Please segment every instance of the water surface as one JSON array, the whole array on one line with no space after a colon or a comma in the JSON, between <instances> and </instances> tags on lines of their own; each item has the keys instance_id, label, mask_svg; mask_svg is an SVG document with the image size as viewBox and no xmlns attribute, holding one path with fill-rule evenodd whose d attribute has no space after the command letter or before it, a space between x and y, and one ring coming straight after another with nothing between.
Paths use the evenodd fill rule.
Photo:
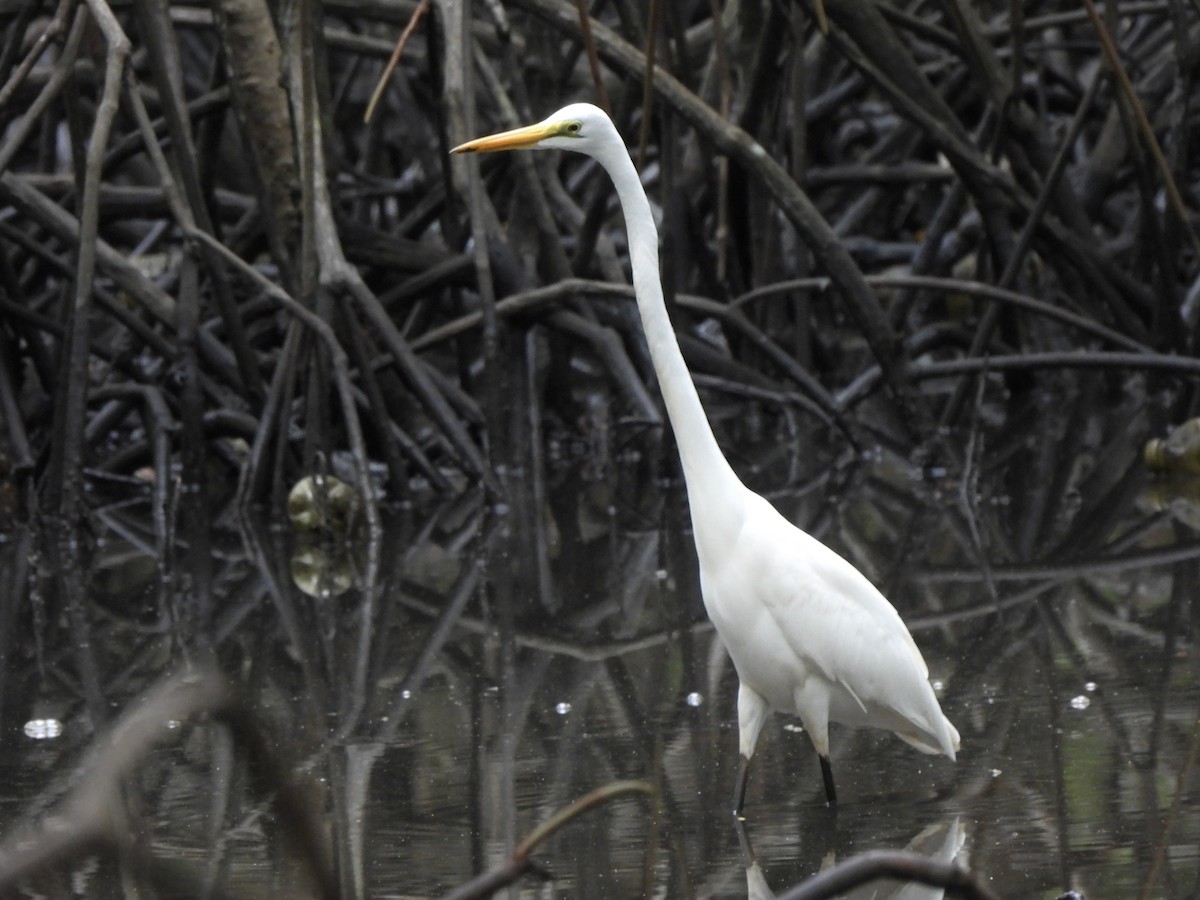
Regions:
<instances>
[{"instance_id":1,"label":"water surface","mask_svg":"<svg viewBox=\"0 0 1200 900\"><path fill-rule=\"evenodd\" d=\"M545 508L501 507L477 494L391 509L382 542L343 553L302 545L282 524L225 511L215 524L210 597L197 598L191 572L157 547L144 497L104 505L91 523L96 543L81 572L56 572L41 532L13 531L0 542L0 617L1 822L7 831L37 821L70 788L92 739L144 689L188 664L215 665L239 686L285 761L322 807L345 896L435 897L504 860L525 834L572 801L616 779L646 780L657 797L616 799L574 821L539 847L534 857L554 880L523 879L510 897L768 897L859 851L910 848L966 865L1001 896L1052 897L1071 887L1091 897L1192 896L1200 873L1200 810L1196 804L1197 682L1192 643L1199 544L1185 485L1152 483L1141 470L1139 417L1098 412L1065 434L1055 401L1031 411L1019 430L947 436L918 462L878 446L861 453L768 441L734 456L737 466L787 514L855 561L892 599L924 652L944 708L963 736L958 762L920 755L888 733L832 729L832 754L841 803L836 818L826 810L816 754L796 721L776 716L764 731L750 776L745 827L758 862L748 873L729 811L736 759L735 678L700 604L683 494L666 467L649 457L620 459L598 470L565 457L545 473ZM194 863L206 878L231 890L286 890L295 863L284 826L229 733L203 722L177 724L125 787L139 835L155 852ZM133 896L123 863L103 856L77 860L48 881L62 896Z\"/></svg>"}]
</instances>

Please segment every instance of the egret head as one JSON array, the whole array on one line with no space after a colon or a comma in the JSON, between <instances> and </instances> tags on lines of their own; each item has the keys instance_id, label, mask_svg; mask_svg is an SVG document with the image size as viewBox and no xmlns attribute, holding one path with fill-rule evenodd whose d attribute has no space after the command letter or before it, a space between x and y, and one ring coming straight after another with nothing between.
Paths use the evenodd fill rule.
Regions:
<instances>
[{"instance_id":1,"label":"egret head","mask_svg":"<svg viewBox=\"0 0 1200 900\"><path fill-rule=\"evenodd\" d=\"M577 103L566 106L536 124L472 140L454 148L451 153L477 153L521 149L565 149L596 156L612 145L615 137L618 146L623 146L609 117L599 107L586 103Z\"/></svg>"}]
</instances>

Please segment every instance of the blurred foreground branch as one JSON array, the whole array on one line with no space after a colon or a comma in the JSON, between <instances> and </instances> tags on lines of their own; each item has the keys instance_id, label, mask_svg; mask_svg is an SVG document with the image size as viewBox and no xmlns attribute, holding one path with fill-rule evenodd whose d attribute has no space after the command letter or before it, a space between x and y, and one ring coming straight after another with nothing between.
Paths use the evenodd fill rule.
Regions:
<instances>
[{"instance_id":1,"label":"blurred foreground branch","mask_svg":"<svg viewBox=\"0 0 1200 900\"><path fill-rule=\"evenodd\" d=\"M206 881L199 870L155 856L138 838L141 831L126 820L122 786L152 749L166 737L176 735L171 723L193 722L206 716L225 724L273 796L285 834L292 841L297 870L305 874L312 896L330 898L338 895L322 825L304 789L278 759L255 716L221 674L203 671L188 671L167 679L131 706L96 743L80 767L77 784L36 832L8 835L0 845L0 894L9 895L25 880L85 854L99 851L121 853L146 880L161 889L198 891Z\"/></svg>"}]
</instances>

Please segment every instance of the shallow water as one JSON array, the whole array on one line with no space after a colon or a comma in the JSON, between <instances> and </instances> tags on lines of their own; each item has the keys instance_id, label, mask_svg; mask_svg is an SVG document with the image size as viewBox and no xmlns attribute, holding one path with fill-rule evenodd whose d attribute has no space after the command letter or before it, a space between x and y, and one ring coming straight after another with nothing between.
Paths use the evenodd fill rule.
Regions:
<instances>
[{"instance_id":1,"label":"shallow water","mask_svg":"<svg viewBox=\"0 0 1200 900\"><path fill-rule=\"evenodd\" d=\"M211 603L197 600L187 566L163 563L142 501L107 507L93 522L98 545L81 573L82 597L32 534L12 532L1 542L0 661L0 823L6 831L38 820L69 788L91 739L144 689L188 663L216 665L235 682L325 815L345 896L436 897L507 857L523 836L570 802L614 780L645 779L658 798L617 798L569 823L533 854L554 880L523 879L510 897L760 897L781 892L832 863L866 850L913 848L968 867L999 896L1054 896L1071 887L1091 897L1193 896L1200 873L1200 821L1195 770L1200 700L1192 643L1199 544L1184 487L1153 484L1139 471L1139 430L1121 413L1084 422L1088 437L1065 439L1050 403L1025 426L1037 439L994 441L970 464L918 467L879 448L830 467L783 454L739 455L738 465L781 509L852 559L889 594L924 652L944 708L963 736L958 762L921 755L889 734L833 728L832 755L841 803L835 818L826 809L816 756L797 722L776 716L764 731L751 771L744 824L758 862L748 873L729 810L736 760L735 679L700 605L683 495L654 465L627 459L599 475L564 461L549 475L543 510L496 509L469 495L450 505L394 510L384 540L324 565L320 547L301 552L287 529L225 515L214 526ZM126 786L139 836L158 853L192 862L212 883L286 893L296 867L286 828L246 766L244 747L214 725L174 726ZM101 857L76 861L37 888L71 896L133 896L124 863ZM971 459L967 437L946 437L947 459ZM304 572L325 573L316 597L296 587ZM893 887L865 889L855 896L888 896ZM940 896L911 886L901 896Z\"/></svg>"}]
</instances>

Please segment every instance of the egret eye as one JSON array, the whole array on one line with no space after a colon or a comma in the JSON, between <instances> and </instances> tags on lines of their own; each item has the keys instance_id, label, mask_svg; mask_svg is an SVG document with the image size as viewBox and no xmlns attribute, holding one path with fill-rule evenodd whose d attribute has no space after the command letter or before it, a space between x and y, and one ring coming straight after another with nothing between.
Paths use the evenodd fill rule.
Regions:
<instances>
[{"instance_id":1,"label":"egret eye","mask_svg":"<svg viewBox=\"0 0 1200 900\"><path fill-rule=\"evenodd\" d=\"M581 123L576 121L577 122L572 122L567 125L567 132L572 135L578 135L580 132L582 127Z\"/></svg>"}]
</instances>

